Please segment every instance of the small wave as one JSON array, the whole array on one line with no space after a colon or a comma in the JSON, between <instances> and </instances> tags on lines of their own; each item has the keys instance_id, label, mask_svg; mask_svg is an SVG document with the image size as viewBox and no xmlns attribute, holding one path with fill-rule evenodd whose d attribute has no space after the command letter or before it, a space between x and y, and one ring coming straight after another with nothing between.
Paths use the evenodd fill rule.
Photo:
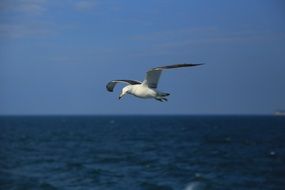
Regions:
<instances>
[{"instance_id":1,"label":"small wave","mask_svg":"<svg viewBox=\"0 0 285 190\"><path fill-rule=\"evenodd\" d=\"M40 180L38 178L25 176L6 172L0 172L1 177L0 178L0 189L24 189L30 189L49 190L57 190L57 188L53 185L51 183Z\"/></svg>"},{"instance_id":2,"label":"small wave","mask_svg":"<svg viewBox=\"0 0 285 190\"><path fill-rule=\"evenodd\" d=\"M160 185L155 183L147 182L142 182L141 185L142 188L146 190L173 190L173 188L167 185Z\"/></svg>"},{"instance_id":3,"label":"small wave","mask_svg":"<svg viewBox=\"0 0 285 190\"><path fill-rule=\"evenodd\" d=\"M65 164L67 170L79 170L84 168L83 164L82 164L78 162L69 162Z\"/></svg>"},{"instance_id":4,"label":"small wave","mask_svg":"<svg viewBox=\"0 0 285 190\"><path fill-rule=\"evenodd\" d=\"M93 169L88 172L89 177L94 178L92 179L97 179L102 177L115 178L120 178L124 177L124 175L110 170L102 169L96 168L98 169Z\"/></svg>"},{"instance_id":5,"label":"small wave","mask_svg":"<svg viewBox=\"0 0 285 190\"><path fill-rule=\"evenodd\" d=\"M203 190L207 187L206 186L204 183L200 182L192 182L190 183L186 186L184 190Z\"/></svg>"}]
</instances>

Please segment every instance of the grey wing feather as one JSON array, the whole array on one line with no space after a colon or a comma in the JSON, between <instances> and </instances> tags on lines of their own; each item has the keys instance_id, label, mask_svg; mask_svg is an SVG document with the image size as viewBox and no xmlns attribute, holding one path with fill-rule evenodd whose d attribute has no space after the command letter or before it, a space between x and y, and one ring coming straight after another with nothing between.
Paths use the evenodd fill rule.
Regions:
<instances>
[{"instance_id":1,"label":"grey wing feather","mask_svg":"<svg viewBox=\"0 0 285 190\"><path fill-rule=\"evenodd\" d=\"M153 68L147 72L145 79L143 83L147 85L150 88L157 88L160 77L162 70L167 69L179 68L184 67L190 67L194 66L203 65L202 63L196 64L189 64L186 63L182 64L177 64L165 66L157 67Z\"/></svg>"},{"instance_id":2,"label":"grey wing feather","mask_svg":"<svg viewBox=\"0 0 285 190\"><path fill-rule=\"evenodd\" d=\"M128 84L132 85L137 84L141 84L142 82L134 80L113 80L109 82L108 82L106 86L106 88L109 92L113 92L113 90L117 83L119 83L119 82Z\"/></svg>"},{"instance_id":3,"label":"grey wing feather","mask_svg":"<svg viewBox=\"0 0 285 190\"><path fill-rule=\"evenodd\" d=\"M144 79L144 84L145 84L150 88L156 89L159 81L162 70L160 69L152 69L147 72L145 80Z\"/></svg>"}]
</instances>

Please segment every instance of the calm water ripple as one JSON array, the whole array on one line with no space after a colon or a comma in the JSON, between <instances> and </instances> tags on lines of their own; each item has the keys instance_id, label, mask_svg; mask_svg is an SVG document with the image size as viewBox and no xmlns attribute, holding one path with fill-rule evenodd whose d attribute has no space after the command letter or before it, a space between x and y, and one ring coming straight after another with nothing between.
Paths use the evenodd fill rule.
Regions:
<instances>
[{"instance_id":1,"label":"calm water ripple","mask_svg":"<svg viewBox=\"0 0 285 190\"><path fill-rule=\"evenodd\" d=\"M34 189L53 190L57 189L86 190L111 190L224 190L234 189L241 190L255 189L280 190L285 188L285 118L269 116L134 116L93 116L63 117L0 117L0 189L11 190Z\"/></svg>"}]
</instances>

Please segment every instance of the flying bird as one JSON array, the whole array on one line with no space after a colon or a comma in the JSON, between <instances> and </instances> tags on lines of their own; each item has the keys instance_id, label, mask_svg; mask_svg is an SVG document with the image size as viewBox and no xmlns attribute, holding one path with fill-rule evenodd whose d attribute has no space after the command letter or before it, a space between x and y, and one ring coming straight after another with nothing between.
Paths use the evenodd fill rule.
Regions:
<instances>
[{"instance_id":1,"label":"flying bird","mask_svg":"<svg viewBox=\"0 0 285 190\"><path fill-rule=\"evenodd\" d=\"M120 99L126 94L130 94L140 98L146 99L149 98L153 98L159 101L164 102L162 101L167 101L166 97L170 95L169 93L162 92L158 90L157 89L158 84L162 71L168 69L197 66L203 64L188 64L184 63L186 64L178 64L165 66L157 67L151 69L147 71L146 76L143 82L135 80L113 80L107 83L106 88L108 91L113 92L113 90L117 83L123 83L128 84L122 90L120 96L119 94L119 99Z\"/></svg>"}]
</instances>

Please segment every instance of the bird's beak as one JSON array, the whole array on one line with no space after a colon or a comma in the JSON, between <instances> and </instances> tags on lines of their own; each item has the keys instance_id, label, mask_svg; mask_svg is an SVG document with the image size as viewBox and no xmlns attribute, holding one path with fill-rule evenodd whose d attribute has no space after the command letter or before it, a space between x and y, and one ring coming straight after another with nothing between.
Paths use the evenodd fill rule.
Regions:
<instances>
[{"instance_id":1,"label":"bird's beak","mask_svg":"<svg viewBox=\"0 0 285 190\"><path fill-rule=\"evenodd\" d=\"M119 100L127 93L125 92L121 92L121 93L118 98Z\"/></svg>"}]
</instances>

